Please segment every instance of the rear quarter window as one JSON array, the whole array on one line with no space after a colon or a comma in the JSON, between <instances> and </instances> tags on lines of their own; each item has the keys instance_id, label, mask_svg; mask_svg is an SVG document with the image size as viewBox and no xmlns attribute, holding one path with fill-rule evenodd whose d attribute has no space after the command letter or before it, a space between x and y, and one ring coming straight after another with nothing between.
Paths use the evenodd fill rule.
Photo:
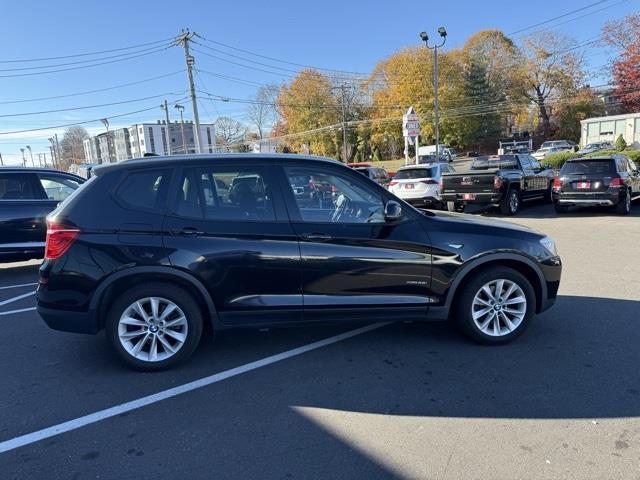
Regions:
<instances>
[{"instance_id":1,"label":"rear quarter window","mask_svg":"<svg viewBox=\"0 0 640 480\"><path fill-rule=\"evenodd\" d=\"M169 169L132 171L124 178L116 189L115 196L119 203L128 208L153 212L157 212L162 211L166 203L167 194L171 173Z\"/></svg>"}]
</instances>

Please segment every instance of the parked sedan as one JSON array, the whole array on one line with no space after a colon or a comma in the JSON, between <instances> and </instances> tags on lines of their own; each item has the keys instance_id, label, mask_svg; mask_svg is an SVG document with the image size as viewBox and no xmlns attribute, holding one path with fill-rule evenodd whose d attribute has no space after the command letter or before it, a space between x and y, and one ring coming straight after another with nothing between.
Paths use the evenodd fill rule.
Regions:
<instances>
[{"instance_id":1,"label":"parked sedan","mask_svg":"<svg viewBox=\"0 0 640 480\"><path fill-rule=\"evenodd\" d=\"M590 143L588 144L577 152L578 154L583 155L613 148L613 145L609 142L596 142L594 143Z\"/></svg>"},{"instance_id":2,"label":"parked sedan","mask_svg":"<svg viewBox=\"0 0 640 480\"><path fill-rule=\"evenodd\" d=\"M399 169L389 185L389 189L392 193L414 206L419 207L436 207L441 208L442 204L440 196L440 182L442 177L442 173L451 173L456 172L452 167L445 163L430 163L403 167Z\"/></svg>"},{"instance_id":3,"label":"parked sedan","mask_svg":"<svg viewBox=\"0 0 640 480\"><path fill-rule=\"evenodd\" d=\"M96 177L50 215L45 258L40 270L36 310L51 328L93 335L104 329L115 353L132 368L157 371L185 360L197 349L205 325L216 331L233 328L336 323L452 319L476 342L495 345L510 342L523 333L536 315L554 304L560 282L561 262L552 239L530 229L512 224L442 212L416 210L403 204L387 190L336 161L303 156L191 155L130 160L96 169ZM210 202L204 200L202 177L232 179L258 176L267 193L261 196L248 187L241 197L213 195ZM328 186L335 195L335 201L311 206L293 191L300 177ZM96 215L94 205L100 205L100 216Z\"/></svg>"},{"instance_id":4,"label":"parked sedan","mask_svg":"<svg viewBox=\"0 0 640 480\"><path fill-rule=\"evenodd\" d=\"M46 232L45 218L58 204L76 190L85 180L79 176L48 169L2 167L0 171L0 262L18 261L36 258L42 258L44 251Z\"/></svg>"},{"instance_id":5,"label":"parked sedan","mask_svg":"<svg viewBox=\"0 0 640 480\"><path fill-rule=\"evenodd\" d=\"M539 149L531 155L537 160L542 160L547 156L554 153L565 152L573 151L570 146L551 146L549 147L543 147Z\"/></svg>"},{"instance_id":6,"label":"parked sedan","mask_svg":"<svg viewBox=\"0 0 640 480\"><path fill-rule=\"evenodd\" d=\"M592 206L608 206L613 207L622 215L630 213L632 199L640 198L640 172L634 162L622 155L615 155L607 157L571 159L563 165L557 178L553 180L552 196L556 212L565 214L571 206L583 207Z\"/></svg>"}]
</instances>

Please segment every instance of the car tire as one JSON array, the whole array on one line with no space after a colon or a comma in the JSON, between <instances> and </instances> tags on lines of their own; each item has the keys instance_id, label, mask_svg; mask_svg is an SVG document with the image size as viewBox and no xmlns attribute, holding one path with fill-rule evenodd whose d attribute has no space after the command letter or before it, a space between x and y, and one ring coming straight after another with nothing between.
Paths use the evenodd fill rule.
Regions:
<instances>
[{"instance_id":1,"label":"car tire","mask_svg":"<svg viewBox=\"0 0 640 480\"><path fill-rule=\"evenodd\" d=\"M203 321L201 310L195 299L186 291L179 287L168 283L154 282L133 287L116 298L108 312L105 323L106 337L122 361L131 368L143 371L156 371L168 369L188 359L196 349L202 335Z\"/></svg>"},{"instance_id":2,"label":"car tire","mask_svg":"<svg viewBox=\"0 0 640 480\"><path fill-rule=\"evenodd\" d=\"M520 196L519 190L515 189L509 189L506 194L504 198L500 204L500 210L501 214L505 215L514 216L518 213L520 206L521 201Z\"/></svg>"},{"instance_id":3,"label":"car tire","mask_svg":"<svg viewBox=\"0 0 640 480\"><path fill-rule=\"evenodd\" d=\"M565 205L560 205L556 203L554 203L554 208L556 213L560 214L564 214L568 212L569 211L569 207Z\"/></svg>"},{"instance_id":4,"label":"car tire","mask_svg":"<svg viewBox=\"0 0 640 480\"><path fill-rule=\"evenodd\" d=\"M626 191L623 198L619 201L615 208L617 213L621 215L626 215L630 213L631 209L631 195L629 191Z\"/></svg>"},{"instance_id":5,"label":"car tire","mask_svg":"<svg viewBox=\"0 0 640 480\"><path fill-rule=\"evenodd\" d=\"M447 202L446 203L446 209L450 212L454 212L463 213L465 209L465 205L464 204L460 204L456 202L449 201Z\"/></svg>"},{"instance_id":6,"label":"car tire","mask_svg":"<svg viewBox=\"0 0 640 480\"><path fill-rule=\"evenodd\" d=\"M500 345L510 342L522 334L532 320L535 310L536 299L534 289L526 277L517 271L506 267L494 267L482 271L465 281L463 289L457 299L454 315L457 324L468 337L479 343L487 345ZM493 301L497 303L491 307L488 302L490 297L486 292L485 287L494 295L501 284L502 296L497 296ZM489 309L486 314L480 315L485 309ZM525 300L517 303L519 299ZM513 290L509 292L513 285Z\"/></svg>"}]
</instances>

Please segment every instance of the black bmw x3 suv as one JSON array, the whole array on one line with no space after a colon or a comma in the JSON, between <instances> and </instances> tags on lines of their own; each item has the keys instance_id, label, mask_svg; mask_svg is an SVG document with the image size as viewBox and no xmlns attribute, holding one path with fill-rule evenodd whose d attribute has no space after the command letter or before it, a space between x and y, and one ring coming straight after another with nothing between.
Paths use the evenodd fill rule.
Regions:
<instances>
[{"instance_id":1,"label":"black bmw x3 suv","mask_svg":"<svg viewBox=\"0 0 640 480\"><path fill-rule=\"evenodd\" d=\"M96 335L102 328L116 352L131 367L152 371L175 365L192 355L206 324L216 330L240 327L260 327L352 321L455 320L470 337L484 344L504 344L521 334L536 314L549 308L556 299L562 267L552 239L522 226L452 213L417 210L341 163L313 156L244 154L164 157L131 160L103 167L49 216L45 259L41 267L37 294L38 312L52 329ZM318 195L295 195L295 181L307 177Z\"/></svg>"}]
</instances>

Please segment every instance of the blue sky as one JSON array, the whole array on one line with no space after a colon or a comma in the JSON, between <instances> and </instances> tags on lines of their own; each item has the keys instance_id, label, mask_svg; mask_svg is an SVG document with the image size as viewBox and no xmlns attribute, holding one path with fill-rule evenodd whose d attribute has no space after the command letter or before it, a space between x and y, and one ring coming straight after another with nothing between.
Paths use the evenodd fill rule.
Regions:
<instances>
[{"instance_id":1,"label":"blue sky","mask_svg":"<svg viewBox=\"0 0 640 480\"><path fill-rule=\"evenodd\" d=\"M210 40L295 63L348 71L369 72L378 61L405 46L420 44L418 33L424 29L434 35L440 25L446 26L448 32L447 47L458 47L477 30L499 28L508 34L592 4L597 0L577 0L524 2L504 1L474 1L406 2L406 8L399 2L326 0L314 2L285 0L268 2L156 1L65 1L5 2L0 20L0 61L62 56L115 49L168 39L187 27ZM182 48L159 49L161 42L136 49L106 53L92 57L78 57L26 63L0 63L0 132L46 127L116 115L146 109L152 110L109 120L113 127L163 118L159 105L165 97L171 101L184 96L187 85ZM280 72L284 75L256 71L194 52L200 73L196 76L197 89L234 98L251 98L258 84L283 82L294 72L253 64L257 68ZM525 32L554 27L582 42L597 37L605 20L617 19L640 9L640 0L602 0L597 5ZM48 152L46 139L56 130L61 137L64 128L0 136L0 150L6 163L17 163L21 159L19 148L29 144L35 152ZM140 52L146 54L136 58L93 67L42 75L8 76L39 71L14 69L76 62L96 58L120 61L123 57L108 58L128 52ZM241 103L201 101L201 121L213 121L217 116L226 115L242 120L247 107ZM5 103L96 90L159 77L163 78L98 93L56 99L14 103ZM595 69L607 61L612 52L601 48L590 48L585 54L589 69ZM146 99L107 107L14 117L1 117L7 115ZM241 57L286 69L297 70L296 66L256 57L199 40L207 45ZM241 63L247 61L197 46L201 51ZM103 131L100 122L84 125L90 132ZM215 77L206 72L235 77L245 82ZM55 68L72 68L86 64L73 64ZM187 100L186 118L192 118ZM179 112L172 110L174 120Z\"/></svg>"}]
</instances>

